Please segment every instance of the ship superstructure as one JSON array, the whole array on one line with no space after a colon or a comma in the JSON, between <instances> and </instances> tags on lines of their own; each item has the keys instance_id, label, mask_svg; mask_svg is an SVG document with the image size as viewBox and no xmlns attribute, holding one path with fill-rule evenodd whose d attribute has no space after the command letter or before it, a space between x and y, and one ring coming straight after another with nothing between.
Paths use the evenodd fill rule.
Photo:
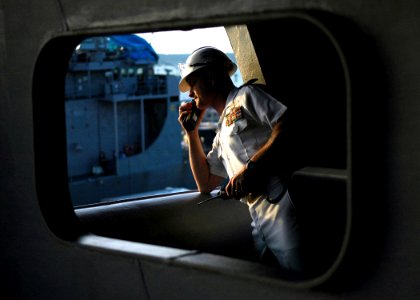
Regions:
<instances>
[{"instance_id":1,"label":"ship superstructure","mask_svg":"<svg viewBox=\"0 0 420 300\"><path fill-rule=\"evenodd\" d=\"M150 45L138 35L117 35L111 36L92 37L83 41L75 50L71 58L67 75L65 92L66 104L66 113L68 172L70 190L74 205L78 205L104 201L131 194L144 193L169 187L190 187L192 183L190 172L185 171L185 158L181 146L181 129L177 121L179 100L178 76L167 74L155 74L154 67L158 61L158 56Z\"/></svg>"}]
</instances>

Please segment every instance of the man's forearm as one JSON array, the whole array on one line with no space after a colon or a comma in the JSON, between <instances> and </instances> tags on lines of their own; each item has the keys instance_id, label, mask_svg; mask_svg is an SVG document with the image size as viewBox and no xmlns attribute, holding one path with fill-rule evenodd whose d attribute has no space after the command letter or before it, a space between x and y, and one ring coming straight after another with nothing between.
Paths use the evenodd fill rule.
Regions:
<instances>
[{"instance_id":1,"label":"man's forearm","mask_svg":"<svg viewBox=\"0 0 420 300\"><path fill-rule=\"evenodd\" d=\"M252 156L251 160L255 162L258 162L263 165L270 164L272 157L276 151L276 146L278 145L277 141L280 135L281 129L281 124L280 122L275 125L273 129L270 137L268 141Z\"/></svg>"},{"instance_id":2,"label":"man's forearm","mask_svg":"<svg viewBox=\"0 0 420 300\"><path fill-rule=\"evenodd\" d=\"M211 181L211 177L209 168L203 148L197 131L193 131L188 133L189 141L189 156L191 168L193 175L197 185L198 190L205 193L210 192L214 187Z\"/></svg>"}]
</instances>

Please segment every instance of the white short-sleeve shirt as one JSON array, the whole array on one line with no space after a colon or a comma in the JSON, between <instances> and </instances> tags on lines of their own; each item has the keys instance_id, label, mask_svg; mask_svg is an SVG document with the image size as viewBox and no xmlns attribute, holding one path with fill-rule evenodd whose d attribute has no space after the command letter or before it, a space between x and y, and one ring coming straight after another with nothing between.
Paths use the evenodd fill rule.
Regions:
<instances>
[{"instance_id":1,"label":"white short-sleeve shirt","mask_svg":"<svg viewBox=\"0 0 420 300\"><path fill-rule=\"evenodd\" d=\"M234 88L230 93L228 97L226 106L220 118L216 135L210 152L208 153L207 158L211 173L218 176L231 178L237 174L254 154L266 143L270 136L274 126L279 120L286 110L286 106L256 86L250 85L246 85L240 88ZM269 188L267 194L279 189L274 187L279 185L281 181L274 178L268 184Z\"/></svg>"}]
</instances>

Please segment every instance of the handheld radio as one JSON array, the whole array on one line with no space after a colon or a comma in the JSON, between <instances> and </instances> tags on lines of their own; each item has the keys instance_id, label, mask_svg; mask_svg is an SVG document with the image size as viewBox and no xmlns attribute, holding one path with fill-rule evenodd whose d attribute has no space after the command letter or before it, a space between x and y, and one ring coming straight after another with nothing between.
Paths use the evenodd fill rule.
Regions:
<instances>
[{"instance_id":1,"label":"handheld radio","mask_svg":"<svg viewBox=\"0 0 420 300\"><path fill-rule=\"evenodd\" d=\"M191 131L195 129L198 118L201 114L202 110L198 109L194 100L191 100L192 106L192 110L190 114L183 118L182 122L184 127L187 131Z\"/></svg>"}]
</instances>

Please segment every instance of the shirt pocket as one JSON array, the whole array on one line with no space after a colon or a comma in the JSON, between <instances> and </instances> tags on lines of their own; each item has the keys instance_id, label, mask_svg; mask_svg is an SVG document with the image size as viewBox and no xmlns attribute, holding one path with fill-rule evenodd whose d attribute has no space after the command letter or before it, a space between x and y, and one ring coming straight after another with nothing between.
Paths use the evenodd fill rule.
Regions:
<instances>
[{"instance_id":1,"label":"shirt pocket","mask_svg":"<svg viewBox=\"0 0 420 300\"><path fill-rule=\"evenodd\" d=\"M230 138L230 145L232 149L236 154L237 158L243 163L245 163L250 159L249 152L249 145L250 139L248 127L249 125L248 119L243 118L236 121L231 125Z\"/></svg>"},{"instance_id":2,"label":"shirt pocket","mask_svg":"<svg viewBox=\"0 0 420 300\"><path fill-rule=\"evenodd\" d=\"M245 119L245 122L238 124L238 128L236 130L236 135L241 144L244 153L242 154L241 159L245 162L249 160L267 141L271 133L271 129L265 126L262 126L251 121Z\"/></svg>"},{"instance_id":3,"label":"shirt pocket","mask_svg":"<svg viewBox=\"0 0 420 300\"><path fill-rule=\"evenodd\" d=\"M230 135L239 135L247 128L248 124L248 123L247 119L243 118L237 120L231 125L232 129L231 130Z\"/></svg>"}]
</instances>

